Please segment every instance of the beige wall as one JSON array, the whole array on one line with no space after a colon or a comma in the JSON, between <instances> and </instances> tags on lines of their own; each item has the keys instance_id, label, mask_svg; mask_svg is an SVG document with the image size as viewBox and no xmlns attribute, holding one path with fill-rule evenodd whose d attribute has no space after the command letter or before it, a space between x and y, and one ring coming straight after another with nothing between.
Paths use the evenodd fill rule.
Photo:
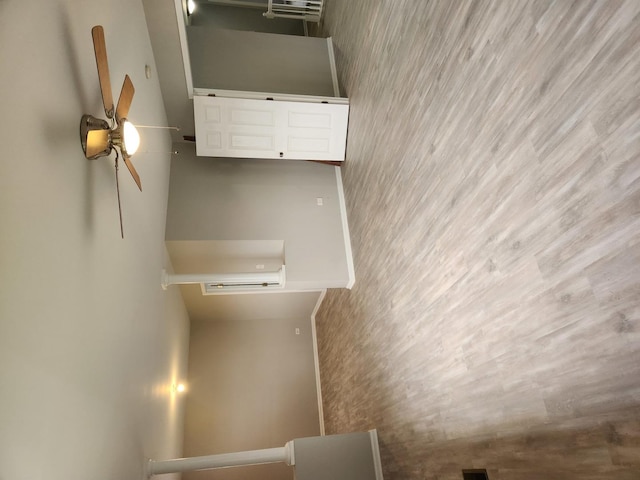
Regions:
<instances>
[{"instance_id":1,"label":"beige wall","mask_svg":"<svg viewBox=\"0 0 640 480\"><path fill-rule=\"evenodd\" d=\"M162 91L162 95L167 117L168 125L178 127L182 130L171 132L173 141L181 141L184 135L195 135L193 108L193 102L188 98L187 85L183 63L183 55L181 49L175 5L174 0L142 0L156 67L156 71L152 71L152 77L157 76Z\"/></svg>"},{"instance_id":2,"label":"beige wall","mask_svg":"<svg viewBox=\"0 0 640 480\"><path fill-rule=\"evenodd\" d=\"M194 87L206 88L322 96L333 96L334 92L328 50L327 39L320 38L231 30L208 27L188 27L187 31Z\"/></svg>"},{"instance_id":3,"label":"beige wall","mask_svg":"<svg viewBox=\"0 0 640 480\"><path fill-rule=\"evenodd\" d=\"M193 144L173 144L180 152L172 161L167 221L166 240L174 242L213 240L284 240L284 247L288 290L335 288L345 287L349 282L348 262L339 201L339 193L335 167L311 162L272 160L233 159L196 157ZM177 265L181 263L172 249L172 261ZM317 197L323 198L324 205L320 207L316 202Z\"/></svg>"},{"instance_id":4,"label":"beige wall","mask_svg":"<svg viewBox=\"0 0 640 480\"><path fill-rule=\"evenodd\" d=\"M310 317L296 318L192 322L191 331L189 369L189 390L187 398L185 425L185 455L189 456L278 447L295 438L320 435ZM200 480L258 478L262 480L294 478L292 469L283 464L268 465L188 473L183 475L185 480ZM295 328L300 328L300 334L296 335Z\"/></svg>"}]
</instances>

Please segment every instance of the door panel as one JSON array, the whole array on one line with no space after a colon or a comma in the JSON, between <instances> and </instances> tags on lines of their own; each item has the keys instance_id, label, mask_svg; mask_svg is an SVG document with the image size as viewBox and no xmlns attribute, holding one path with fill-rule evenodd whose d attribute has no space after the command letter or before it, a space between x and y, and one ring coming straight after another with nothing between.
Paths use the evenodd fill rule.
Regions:
<instances>
[{"instance_id":1,"label":"door panel","mask_svg":"<svg viewBox=\"0 0 640 480\"><path fill-rule=\"evenodd\" d=\"M194 100L196 131L196 148L198 156L212 156L254 158L277 158L311 160L344 160L348 119L348 105L276 101L196 96Z\"/></svg>"}]
</instances>

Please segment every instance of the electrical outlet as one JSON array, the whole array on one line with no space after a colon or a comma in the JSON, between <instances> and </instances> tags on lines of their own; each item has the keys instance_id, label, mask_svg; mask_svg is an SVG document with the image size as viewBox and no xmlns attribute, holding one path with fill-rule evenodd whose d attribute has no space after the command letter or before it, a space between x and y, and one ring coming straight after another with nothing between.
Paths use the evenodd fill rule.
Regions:
<instances>
[{"instance_id":1,"label":"electrical outlet","mask_svg":"<svg viewBox=\"0 0 640 480\"><path fill-rule=\"evenodd\" d=\"M295 333L296 335L300 335L300 328L295 327L297 328L295 328Z\"/></svg>"},{"instance_id":2,"label":"electrical outlet","mask_svg":"<svg viewBox=\"0 0 640 480\"><path fill-rule=\"evenodd\" d=\"M323 206L324 202L323 198L321 197L317 197L316 200L318 206Z\"/></svg>"}]
</instances>

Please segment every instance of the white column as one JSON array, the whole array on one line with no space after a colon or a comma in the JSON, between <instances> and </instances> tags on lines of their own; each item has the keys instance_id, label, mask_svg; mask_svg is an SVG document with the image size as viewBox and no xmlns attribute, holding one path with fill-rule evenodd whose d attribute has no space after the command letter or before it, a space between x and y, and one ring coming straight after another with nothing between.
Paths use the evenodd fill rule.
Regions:
<instances>
[{"instance_id":1,"label":"white column","mask_svg":"<svg viewBox=\"0 0 640 480\"><path fill-rule=\"evenodd\" d=\"M196 470L203 470L248 465L252 465L283 462L289 465L295 464L292 442L288 442L284 447L223 454L175 459L161 461L149 460L147 470L148 476L170 473L175 473Z\"/></svg>"}]
</instances>

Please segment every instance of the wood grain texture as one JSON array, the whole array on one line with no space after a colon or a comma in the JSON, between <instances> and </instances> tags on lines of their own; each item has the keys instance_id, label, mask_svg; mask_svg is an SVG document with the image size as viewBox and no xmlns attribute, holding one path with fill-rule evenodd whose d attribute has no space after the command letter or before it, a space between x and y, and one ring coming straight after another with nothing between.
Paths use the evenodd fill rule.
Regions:
<instances>
[{"instance_id":1,"label":"wood grain texture","mask_svg":"<svg viewBox=\"0 0 640 480\"><path fill-rule=\"evenodd\" d=\"M462 468L487 468L491 479L640 479L640 55L640 3L636 1L508 1L328 0L320 35L333 36L340 80L351 103L347 158L342 169L356 271L354 289L329 291L317 316L320 368L327 434L379 429L385 479L460 479Z\"/></svg>"},{"instance_id":2,"label":"wood grain texture","mask_svg":"<svg viewBox=\"0 0 640 480\"><path fill-rule=\"evenodd\" d=\"M111 84L108 63L108 59L105 39L104 28L100 25L92 27L92 36L99 81L105 112L108 118L112 118L114 113L114 108Z\"/></svg>"}]
</instances>

